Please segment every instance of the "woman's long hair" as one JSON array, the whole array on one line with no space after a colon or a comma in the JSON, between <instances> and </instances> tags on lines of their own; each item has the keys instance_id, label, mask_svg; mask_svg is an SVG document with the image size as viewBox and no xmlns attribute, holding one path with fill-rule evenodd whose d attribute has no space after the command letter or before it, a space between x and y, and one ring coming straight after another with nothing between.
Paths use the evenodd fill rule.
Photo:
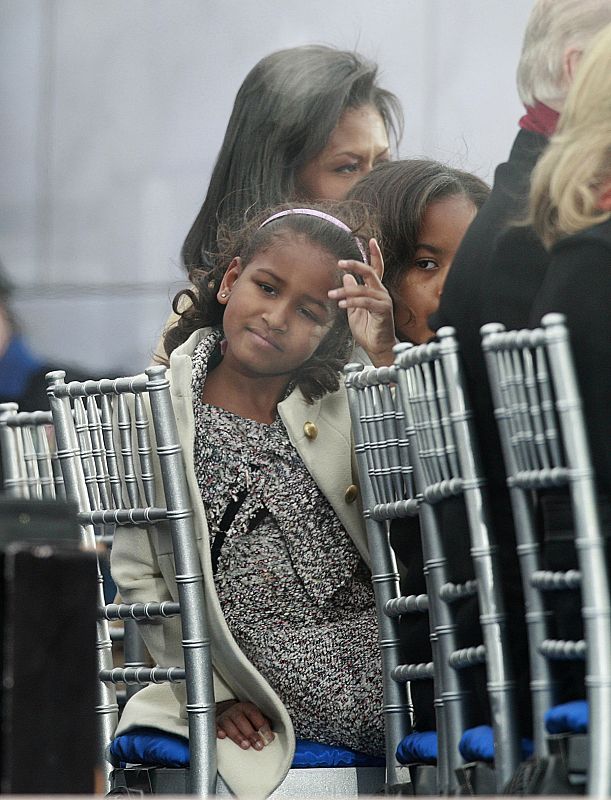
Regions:
<instances>
[{"instance_id":1,"label":"woman's long hair","mask_svg":"<svg viewBox=\"0 0 611 800\"><path fill-rule=\"evenodd\" d=\"M400 103L395 96L377 85L377 66L355 53L324 46L302 46L276 52L260 60L246 77L237 94L222 146L218 155L204 203L187 236L182 249L182 260L187 271L211 266L210 254L216 252L219 228L241 226L249 208L260 209L295 200L296 192L296 172L323 149L344 110L370 104L378 110L389 132L398 140L401 134L402 118Z\"/></svg>"}]
</instances>

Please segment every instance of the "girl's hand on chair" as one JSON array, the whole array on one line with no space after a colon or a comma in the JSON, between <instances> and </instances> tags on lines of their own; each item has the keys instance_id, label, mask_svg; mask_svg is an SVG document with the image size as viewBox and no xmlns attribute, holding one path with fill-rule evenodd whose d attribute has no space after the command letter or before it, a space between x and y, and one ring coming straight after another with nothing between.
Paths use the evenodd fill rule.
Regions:
<instances>
[{"instance_id":1,"label":"girl's hand on chair","mask_svg":"<svg viewBox=\"0 0 611 800\"><path fill-rule=\"evenodd\" d=\"M329 298L338 301L338 306L347 310L348 320L355 342L365 349L375 366L393 365L394 360L393 347L396 343L392 300L381 280L384 272L383 257L376 239L371 239L369 243L371 258L371 266L354 260L342 260L338 262L338 268L351 274L343 275L343 287L328 291ZM364 281L360 284L353 275L357 275Z\"/></svg>"},{"instance_id":2,"label":"girl's hand on chair","mask_svg":"<svg viewBox=\"0 0 611 800\"><path fill-rule=\"evenodd\" d=\"M271 729L269 721L253 703L230 700L216 704L216 719L217 737L221 739L229 738L243 749L249 749L251 746L257 750L261 750L275 738Z\"/></svg>"}]
</instances>

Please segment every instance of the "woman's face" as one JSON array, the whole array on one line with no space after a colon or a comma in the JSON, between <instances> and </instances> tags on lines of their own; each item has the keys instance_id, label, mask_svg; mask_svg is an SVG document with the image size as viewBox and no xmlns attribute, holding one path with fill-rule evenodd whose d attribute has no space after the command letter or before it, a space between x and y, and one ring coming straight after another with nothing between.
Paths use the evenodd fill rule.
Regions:
<instances>
[{"instance_id":1,"label":"woman's face","mask_svg":"<svg viewBox=\"0 0 611 800\"><path fill-rule=\"evenodd\" d=\"M477 209L470 199L462 195L456 195L433 202L427 207L419 234L413 263L409 265L399 284L397 293L400 298L395 305L395 325L398 338L402 341L408 341L418 344L428 341L434 334L428 325L428 317L437 310L444 283L457 250L466 231L475 216Z\"/></svg>"},{"instance_id":2,"label":"woman's face","mask_svg":"<svg viewBox=\"0 0 611 800\"><path fill-rule=\"evenodd\" d=\"M389 160L390 156L388 136L382 117L375 107L370 104L356 108L346 109L332 132L324 149L299 170L296 177L297 191L300 197L309 201L326 200L342 200L358 179L370 172L377 163Z\"/></svg>"}]
</instances>

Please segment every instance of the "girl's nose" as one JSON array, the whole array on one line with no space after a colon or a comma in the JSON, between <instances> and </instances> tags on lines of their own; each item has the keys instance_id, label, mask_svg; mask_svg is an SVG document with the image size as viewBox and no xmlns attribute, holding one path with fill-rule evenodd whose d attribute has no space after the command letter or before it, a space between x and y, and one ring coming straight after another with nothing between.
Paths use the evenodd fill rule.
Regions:
<instances>
[{"instance_id":1,"label":"girl's nose","mask_svg":"<svg viewBox=\"0 0 611 800\"><path fill-rule=\"evenodd\" d=\"M270 329L279 332L285 332L288 327L288 307L284 304L275 300L272 306L263 313L263 319Z\"/></svg>"}]
</instances>

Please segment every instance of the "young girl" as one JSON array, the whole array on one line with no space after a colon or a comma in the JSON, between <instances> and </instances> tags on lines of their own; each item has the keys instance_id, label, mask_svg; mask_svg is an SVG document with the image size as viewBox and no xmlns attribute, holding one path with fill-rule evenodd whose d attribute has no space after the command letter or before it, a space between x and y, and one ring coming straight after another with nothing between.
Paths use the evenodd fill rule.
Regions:
<instances>
[{"instance_id":1,"label":"young girl","mask_svg":"<svg viewBox=\"0 0 611 800\"><path fill-rule=\"evenodd\" d=\"M170 356L172 390L199 534L206 544L201 547L215 672L220 771L235 792L271 791L290 766L295 735L370 753L383 752L381 668L365 537L351 465L350 418L339 372L353 347L346 312L337 305L349 307L355 337L365 349L380 353L394 341L390 303L380 281L383 262L374 239L369 244L373 266L366 265L366 246L341 219L317 207L280 210L254 222L228 243L217 267L194 273L189 305L165 340ZM118 532L112 554L113 574L125 601L171 598L175 592L168 547L159 536ZM118 732L145 725L187 735L184 711L169 688L147 687L128 702ZM159 664L170 663L179 641L167 631L149 630L147 644ZM355 273L361 279L359 298L346 302L341 285L356 286Z\"/></svg>"},{"instance_id":2,"label":"young girl","mask_svg":"<svg viewBox=\"0 0 611 800\"><path fill-rule=\"evenodd\" d=\"M380 241L385 263L384 282L393 298L396 332L398 339L419 344L427 341L434 335L428 324L428 317L436 311L447 275L457 250L468 227L490 193L489 187L475 175L429 160L402 160L379 165L355 185L349 195L351 199L366 203L376 214L380 230Z\"/></svg>"}]
</instances>

